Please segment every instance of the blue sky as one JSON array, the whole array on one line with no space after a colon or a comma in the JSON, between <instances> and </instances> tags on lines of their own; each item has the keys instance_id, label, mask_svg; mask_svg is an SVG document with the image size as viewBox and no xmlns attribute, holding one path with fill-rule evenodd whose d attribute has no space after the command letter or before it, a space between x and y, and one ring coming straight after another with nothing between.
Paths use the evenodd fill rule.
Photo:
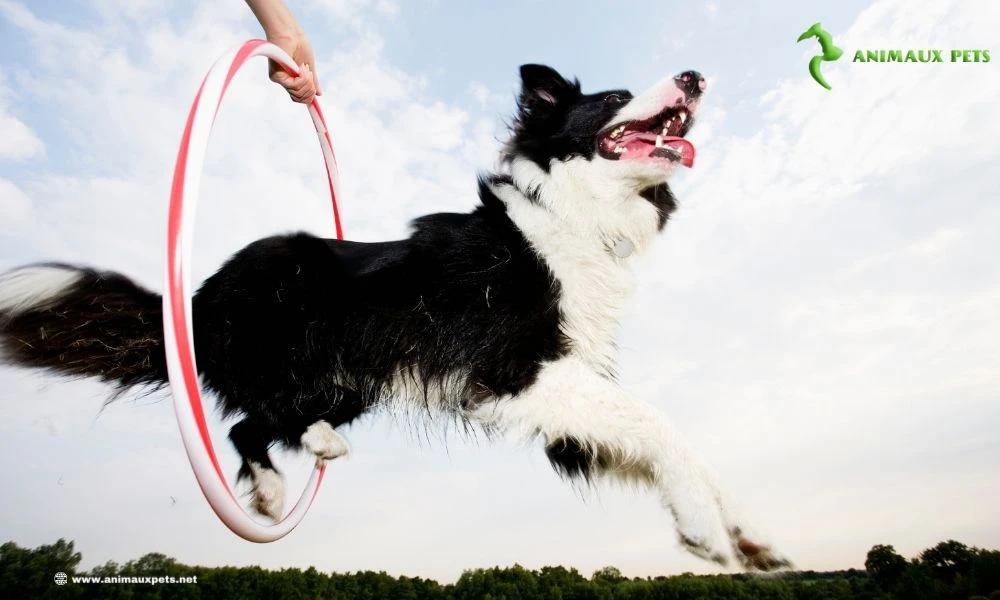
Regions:
<instances>
[{"instance_id":1,"label":"blue sky","mask_svg":"<svg viewBox=\"0 0 1000 600\"><path fill-rule=\"evenodd\" d=\"M999 121L994 108L1000 85L996 64L860 65L844 61L823 68L834 89L826 92L808 77L807 64L817 45L794 40L819 20L846 52L869 47L991 47L1000 15L990 3L935 2L917 9L902 0L830 3L528 3L392 2L385 0L294 0L289 3L311 35L342 169L345 229L356 240L404 236L408 219L433 211L471 209L476 171L491 168L523 62L544 62L581 79L585 90L625 87L637 91L668 74L694 68L708 76L711 87L694 133L699 162L674 180L682 208L639 269L640 288L622 333L622 379L637 395L668 413L757 526L804 569L859 567L870 545L889 542L908 555L949 537L992 548L1000 545L1000 402L1000 321L1000 253L996 252ZM101 408L105 390L92 382L66 382L0 367L0 452L13 457L0 507L0 530L23 546L75 538L89 565L159 550L190 563L294 566L343 571L367 568L449 580L476 566L564 564L586 572L612 563L631 576L714 570L677 549L669 520L650 499L621 489L576 492L554 477L538 447L467 439L442 427L376 417L346 431L355 454L336 465L304 525L283 541L262 547L240 541L214 519L188 470L166 393ZM160 289L166 192L184 116L201 76L219 53L259 32L244 4L103 0L29 4L0 0L0 270L33 260L66 260L119 270ZM328 233L321 161L307 117L266 80L263 62L239 74L217 124L204 179L194 266L203 277L238 247L258 237L296 228ZM293 494L309 472L306 459L281 456ZM223 461L234 474L236 458L225 448ZM223 448L226 427L214 425Z\"/></svg>"}]
</instances>

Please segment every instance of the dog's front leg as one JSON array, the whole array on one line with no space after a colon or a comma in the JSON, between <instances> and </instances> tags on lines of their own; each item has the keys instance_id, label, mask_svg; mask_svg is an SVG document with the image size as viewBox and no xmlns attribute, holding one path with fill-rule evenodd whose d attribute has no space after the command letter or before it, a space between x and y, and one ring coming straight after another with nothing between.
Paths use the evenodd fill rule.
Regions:
<instances>
[{"instance_id":1,"label":"dog's front leg","mask_svg":"<svg viewBox=\"0 0 1000 600\"><path fill-rule=\"evenodd\" d=\"M480 406L472 415L476 420L530 437L542 435L548 456L555 466L565 473L587 477L606 476L644 484L660 498L662 504L674 517L680 541L685 548L697 556L726 565L736 560L745 567L768 570L788 564L763 544L747 539L747 528L740 525L709 476L682 443L679 435L661 412L628 396L615 382L599 375L582 361L569 358L544 365L536 383L523 393Z\"/></svg>"}]
</instances>

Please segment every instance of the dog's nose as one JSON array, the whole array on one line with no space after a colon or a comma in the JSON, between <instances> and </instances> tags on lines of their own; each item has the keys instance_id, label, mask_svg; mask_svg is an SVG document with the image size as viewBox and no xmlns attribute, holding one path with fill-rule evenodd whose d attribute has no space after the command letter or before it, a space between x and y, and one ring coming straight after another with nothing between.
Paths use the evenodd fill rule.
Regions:
<instances>
[{"instance_id":1,"label":"dog's nose","mask_svg":"<svg viewBox=\"0 0 1000 600\"><path fill-rule=\"evenodd\" d=\"M674 78L676 83L685 93L689 99L695 99L699 97L706 88L706 82L703 76L695 70L680 73Z\"/></svg>"}]
</instances>

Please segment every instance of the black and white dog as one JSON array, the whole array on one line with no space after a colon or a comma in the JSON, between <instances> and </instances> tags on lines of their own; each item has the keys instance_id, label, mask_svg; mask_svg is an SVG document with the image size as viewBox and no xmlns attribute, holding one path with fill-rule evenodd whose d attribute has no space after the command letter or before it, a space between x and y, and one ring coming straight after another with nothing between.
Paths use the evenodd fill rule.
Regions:
<instances>
[{"instance_id":1,"label":"black and white dog","mask_svg":"<svg viewBox=\"0 0 1000 600\"><path fill-rule=\"evenodd\" d=\"M559 473L588 480L602 476L639 484L655 493L674 518L682 545L701 558L768 571L789 563L752 536L659 411L632 398L615 380L616 330L634 283L630 263L664 227L676 203L666 181L681 163L690 166L695 148L683 138L692 125L706 81L693 70L666 79L636 98L625 89L589 94L547 66L524 65L515 122L503 156L509 172L480 177L478 206L469 214L435 214L416 219L409 239L377 243L328 240L302 233L260 239L240 251L201 286L193 301L196 351L204 387L217 394L224 414L242 416L229 435L243 460L240 476L253 480L253 508L270 518L282 517L283 481L267 454L272 443L303 449L325 460L346 454L349 445L335 429L379 407L403 409L416 406L433 414L449 414L490 431L502 431L542 440L548 457ZM17 269L0 277L0 348L5 363L103 379L122 390L136 386L164 386L167 380L160 297L119 274L60 264L41 264Z\"/></svg>"}]
</instances>

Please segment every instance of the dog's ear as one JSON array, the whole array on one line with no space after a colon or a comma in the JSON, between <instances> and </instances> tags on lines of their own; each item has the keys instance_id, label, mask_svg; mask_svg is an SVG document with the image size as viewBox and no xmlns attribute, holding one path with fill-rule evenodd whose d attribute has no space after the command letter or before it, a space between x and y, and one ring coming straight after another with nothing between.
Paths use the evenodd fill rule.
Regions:
<instances>
[{"instance_id":1,"label":"dog's ear","mask_svg":"<svg viewBox=\"0 0 1000 600\"><path fill-rule=\"evenodd\" d=\"M519 102L523 109L541 105L555 105L567 98L574 90L578 89L578 85L569 82L553 69L547 66L534 64L528 64L520 66L520 74L522 82L522 88Z\"/></svg>"}]
</instances>

